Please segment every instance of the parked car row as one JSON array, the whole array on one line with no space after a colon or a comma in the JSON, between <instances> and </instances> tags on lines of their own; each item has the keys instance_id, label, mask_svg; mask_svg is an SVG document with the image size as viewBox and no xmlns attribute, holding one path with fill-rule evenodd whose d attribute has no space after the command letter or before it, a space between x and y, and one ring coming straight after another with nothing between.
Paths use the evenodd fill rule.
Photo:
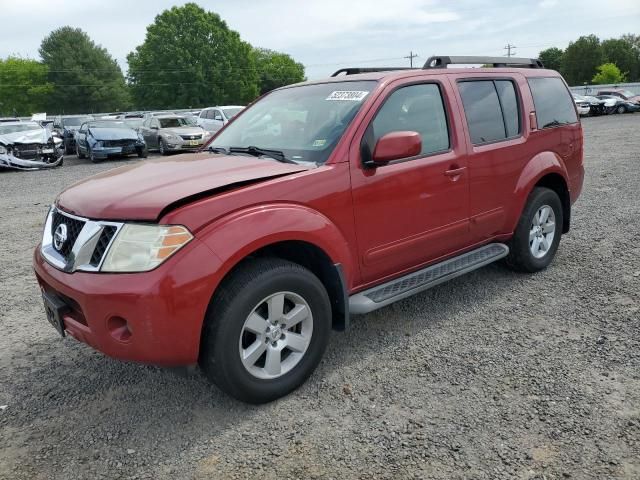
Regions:
<instances>
[{"instance_id":1,"label":"parked car row","mask_svg":"<svg viewBox=\"0 0 640 480\"><path fill-rule=\"evenodd\" d=\"M640 104L635 103L627 100L624 100L619 97L611 95L583 96L573 93L573 96L578 112L581 116L594 115L603 115L614 114L633 113L640 110Z\"/></svg>"}]
</instances>

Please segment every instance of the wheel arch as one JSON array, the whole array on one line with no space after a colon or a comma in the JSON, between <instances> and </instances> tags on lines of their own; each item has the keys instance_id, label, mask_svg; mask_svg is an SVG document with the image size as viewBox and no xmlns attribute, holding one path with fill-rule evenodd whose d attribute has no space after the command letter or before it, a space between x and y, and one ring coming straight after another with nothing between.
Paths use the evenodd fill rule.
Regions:
<instances>
[{"instance_id":1,"label":"wheel arch","mask_svg":"<svg viewBox=\"0 0 640 480\"><path fill-rule=\"evenodd\" d=\"M278 204L274 205L264 205L235 213L210 225L197 235L221 261L211 299L213 299L228 277L252 259L260 257L276 257L302 265L316 275L327 289L332 305L332 327L337 330L345 330L349 324L348 301L348 293L355 270L348 243L340 231L328 218L316 211L301 205Z\"/></svg>"},{"instance_id":2,"label":"wheel arch","mask_svg":"<svg viewBox=\"0 0 640 480\"><path fill-rule=\"evenodd\" d=\"M563 233L567 233L570 229L571 209L571 203L567 170L561 158L556 154L552 152L542 152L531 159L524 168L517 183L514 193L515 197L519 199L517 207L513 213L511 224L515 227L526 204L528 198L535 187L545 187L550 189L557 193L560 198L563 209Z\"/></svg>"}]
</instances>

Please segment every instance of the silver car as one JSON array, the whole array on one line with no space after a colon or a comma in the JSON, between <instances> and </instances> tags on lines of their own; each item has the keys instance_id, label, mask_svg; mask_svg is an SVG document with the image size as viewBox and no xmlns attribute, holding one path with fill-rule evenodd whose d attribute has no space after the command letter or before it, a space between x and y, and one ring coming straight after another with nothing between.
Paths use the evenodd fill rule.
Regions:
<instances>
[{"instance_id":1,"label":"silver car","mask_svg":"<svg viewBox=\"0 0 640 480\"><path fill-rule=\"evenodd\" d=\"M214 133L218 131L245 107L241 106L220 106L218 107L211 107L203 109L200 113L197 119L197 123L208 132Z\"/></svg>"},{"instance_id":2,"label":"silver car","mask_svg":"<svg viewBox=\"0 0 640 480\"><path fill-rule=\"evenodd\" d=\"M197 150L209 139L211 135L201 127L193 124L191 120L181 115L171 115L148 116L143 123L139 130L143 136L147 146L148 150L158 150L162 155L166 155L172 152L180 151Z\"/></svg>"}]
</instances>

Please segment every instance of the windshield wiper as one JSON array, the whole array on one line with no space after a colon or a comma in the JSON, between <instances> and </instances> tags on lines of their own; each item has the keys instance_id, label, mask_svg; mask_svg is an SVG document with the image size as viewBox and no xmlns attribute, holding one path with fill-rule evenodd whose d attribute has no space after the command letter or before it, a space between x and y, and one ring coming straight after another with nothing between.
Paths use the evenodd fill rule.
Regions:
<instances>
[{"instance_id":1,"label":"windshield wiper","mask_svg":"<svg viewBox=\"0 0 640 480\"><path fill-rule=\"evenodd\" d=\"M297 164L296 162L285 157L284 153L282 151L274 150L264 149L254 146L249 146L247 147L230 147L228 150L229 153L242 153L251 155L256 156L266 156L276 160L280 162L285 163Z\"/></svg>"}]
</instances>

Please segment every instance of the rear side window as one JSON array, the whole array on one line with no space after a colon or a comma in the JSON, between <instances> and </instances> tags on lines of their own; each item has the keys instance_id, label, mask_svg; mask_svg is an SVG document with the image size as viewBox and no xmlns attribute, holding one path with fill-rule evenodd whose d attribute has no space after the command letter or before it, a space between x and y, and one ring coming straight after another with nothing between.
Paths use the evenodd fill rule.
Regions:
<instances>
[{"instance_id":1,"label":"rear side window","mask_svg":"<svg viewBox=\"0 0 640 480\"><path fill-rule=\"evenodd\" d=\"M385 134L395 131L415 131L421 135L422 143L422 155L445 151L449 149L449 135L445 110L439 87L435 84L419 84L400 88L391 94L377 114L372 123L373 133L376 142Z\"/></svg>"},{"instance_id":2,"label":"rear side window","mask_svg":"<svg viewBox=\"0 0 640 480\"><path fill-rule=\"evenodd\" d=\"M546 128L564 125L578 122L574 103L563 81L557 77L543 77L541 78L529 78L528 81L533 98L536 112L537 122L539 128Z\"/></svg>"},{"instance_id":3,"label":"rear side window","mask_svg":"<svg viewBox=\"0 0 640 480\"><path fill-rule=\"evenodd\" d=\"M464 81L459 83L459 89L462 99L472 144L483 144L502 140L516 136L520 133L520 118L518 102L513 82L506 80L483 80L479 81Z\"/></svg>"}]
</instances>

